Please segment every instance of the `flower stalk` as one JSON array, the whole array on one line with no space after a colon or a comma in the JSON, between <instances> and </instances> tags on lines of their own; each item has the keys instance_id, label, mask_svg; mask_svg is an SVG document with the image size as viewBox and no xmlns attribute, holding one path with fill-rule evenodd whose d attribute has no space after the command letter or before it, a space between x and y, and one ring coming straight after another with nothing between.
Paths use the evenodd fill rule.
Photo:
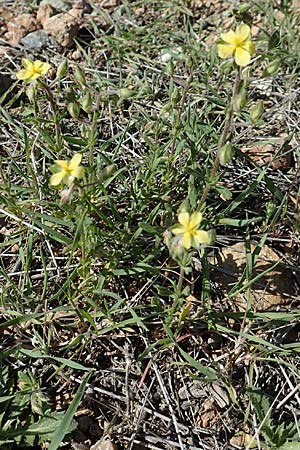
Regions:
<instances>
[{"instance_id":1,"label":"flower stalk","mask_svg":"<svg viewBox=\"0 0 300 450\"><path fill-rule=\"evenodd\" d=\"M234 113L234 100L239 91L241 80L241 68L242 67L238 66L230 105L228 115L226 120L224 126L220 139L218 148L221 149L226 143L233 123ZM199 211L202 207L206 200L207 196L211 189L210 180L213 180L217 175L218 170L220 165L220 160L218 152L215 157L214 162L209 175L209 180L207 181L202 193L200 200L198 201L196 210Z\"/></svg>"}]
</instances>

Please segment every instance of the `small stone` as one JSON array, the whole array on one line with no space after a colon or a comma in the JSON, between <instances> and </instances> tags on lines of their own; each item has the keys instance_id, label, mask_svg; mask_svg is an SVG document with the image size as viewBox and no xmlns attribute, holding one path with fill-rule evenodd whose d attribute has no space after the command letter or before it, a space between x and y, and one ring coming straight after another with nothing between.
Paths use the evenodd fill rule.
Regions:
<instances>
[{"instance_id":1,"label":"small stone","mask_svg":"<svg viewBox=\"0 0 300 450\"><path fill-rule=\"evenodd\" d=\"M13 13L12 8L7 7L3 6L0 6L0 23L1 25L7 22L12 19L13 15Z\"/></svg>"},{"instance_id":2,"label":"small stone","mask_svg":"<svg viewBox=\"0 0 300 450\"><path fill-rule=\"evenodd\" d=\"M5 40L10 44L13 46L18 45L20 41L24 36L27 33L24 33L24 30L17 30L14 32L6 32L4 35Z\"/></svg>"},{"instance_id":3,"label":"small stone","mask_svg":"<svg viewBox=\"0 0 300 450\"><path fill-rule=\"evenodd\" d=\"M29 14L22 14L20 15L15 17L7 23L7 30L10 31L15 31L16 28L24 28L25 32L32 32L38 29L38 25L37 21L33 15Z\"/></svg>"},{"instance_id":4,"label":"small stone","mask_svg":"<svg viewBox=\"0 0 300 450\"><path fill-rule=\"evenodd\" d=\"M55 9L60 12L63 11L67 11L72 5L70 1L62 0L42 0L40 4L40 6L43 5L50 5Z\"/></svg>"},{"instance_id":5,"label":"small stone","mask_svg":"<svg viewBox=\"0 0 300 450\"><path fill-rule=\"evenodd\" d=\"M91 13L92 9L91 5L86 2L86 0L73 0L73 4L72 8L75 9L81 9L86 13Z\"/></svg>"},{"instance_id":6,"label":"small stone","mask_svg":"<svg viewBox=\"0 0 300 450\"><path fill-rule=\"evenodd\" d=\"M73 7L72 9L68 11L68 14L75 18L78 23L80 23L84 15L84 10L79 8L75 8Z\"/></svg>"},{"instance_id":7,"label":"small stone","mask_svg":"<svg viewBox=\"0 0 300 450\"><path fill-rule=\"evenodd\" d=\"M76 61L77 61L81 59L82 57L80 49L76 49L73 53L72 51L71 58Z\"/></svg>"},{"instance_id":8,"label":"small stone","mask_svg":"<svg viewBox=\"0 0 300 450\"><path fill-rule=\"evenodd\" d=\"M33 49L40 49L46 46L49 42L49 38L48 33L43 30L38 30L28 34L23 38L22 38L20 42L25 46L28 48Z\"/></svg>"},{"instance_id":9,"label":"small stone","mask_svg":"<svg viewBox=\"0 0 300 450\"><path fill-rule=\"evenodd\" d=\"M11 252L14 253L18 253L19 251L19 246L18 244L14 244L11 248Z\"/></svg>"},{"instance_id":10,"label":"small stone","mask_svg":"<svg viewBox=\"0 0 300 450\"><path fill-rule=\"evenodd\" d=\"M45 21L43 26L45 31L54 37L58 44L64 47L69 47L73 45L73 41L79 30L79 25L77 21L73 16L68 13L61 13L49 18Z\"/></svg>"},{"instance_id":11,"label":"small stone","mask_svg":"<svg viewBox=\"0 0 300 450\"><path fill-rule=\"evenodd\" d=\"M34 16L30 14L23 14L15 17L7 23L7 32L5 35L5 37L10 44L15 45L19 44L20 41L25 35L38 29L39 27L38 23Z\"/></svg>"},{"instance_id":12,"label":"small stone","mask_svg":"<svg viewBox=\"0 0 300 450\"><path fill-rule=\"evenodd\" d=\"M41 3L37 11L37 20L43 25L46 20L58 13L58 11L50 4L43 4Z\"/></svg>"}]
</instances>

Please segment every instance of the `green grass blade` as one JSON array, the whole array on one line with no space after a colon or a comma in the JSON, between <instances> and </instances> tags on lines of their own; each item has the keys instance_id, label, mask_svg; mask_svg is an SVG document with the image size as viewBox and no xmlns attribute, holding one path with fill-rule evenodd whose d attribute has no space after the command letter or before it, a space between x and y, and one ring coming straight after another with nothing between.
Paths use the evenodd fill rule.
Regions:
<instances>
[{"instance_id":1,"label":"green grass blade","mask_svg":"<svg viewBox=\"0 0 300 450\"><path fill-rule=\"evenodd\" d=\"M83 396L91 373L89 373L82 382L79 387L71 403L55 433L49 447L49 450L54 450L58 449L65 435L66 431L69 427L78 407Z\"/></svg>"}]
</instances>

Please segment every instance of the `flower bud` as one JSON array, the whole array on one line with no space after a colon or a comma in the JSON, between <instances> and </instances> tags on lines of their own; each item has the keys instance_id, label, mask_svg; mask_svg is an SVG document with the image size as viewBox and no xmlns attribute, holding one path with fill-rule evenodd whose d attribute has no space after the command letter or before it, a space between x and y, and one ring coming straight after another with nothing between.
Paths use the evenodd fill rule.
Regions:
<instances>
[{"instance_id":1,"label":"flower bud","mask_svg":"<svg viewBox=\"0 0 300 450\"><path fill-rule=\"evenodd\" d=\"M64 59L59 65L57 69L56 76L57 79L62 79L66 74L68 70L68 60L66 59Z\"/></svg>"},{"instance_id":2,"label":"flower bud","mask_svg":"<svg viewBox=\"0 0 300 450\"><path fill-rule=\"evenodd\" d=\"M268 77L276 74L280 66L281 61L279 60L281 59L276 59L273 61L264 69L263 74L264 77Z\"/></svg>"},{"instance_id":3,"label":"flower bud","mask_svg":"<svg viewBox=\"0 0 300 450\"><path fill-rule=\"evenodd\" d=\"M246 104L248 100L247 92L245 89L241 89L241 90L238 94L234 96L233 101L233 109L235 112L239 112Z\"/></svg>"},{"instance_id":4,"label":"flower bud","mask_svg":"<svg viewBox=\"0 0 300 450\"><path fill-rule=\"evenodd\" d=\"M86 84L86 80L85 75L83 71L79 66L75 66L74 73L74 75L77 81L80 83L85 85Z\"/></svg>"},{"instance_id":5,"label":"flower bud","mask_svg":"<svg viewBox=\"0 0 300 450\"><path fill-rule=\"evenodd\" d=\"M160 116L162 116L167 113L170 112L171 108L172 110L172 106L171 102L170 102L166 104L161 108L160 112Z\"/></svg>"},{"instance_id":6,"label":"flower bud","mask_svg":"<svg viewBox=\"0 0 300 450\"><path fill-rule=\"evenodd\" d=\"M117 169L117 168L116 164L110 164L103 169L100 174L99 180L102 182L104 181L112 175Z\"/></svg>"},{"instance_id":7,"label":"flower bud","mask_svg":"<svg viewBox=\"0 0 300 450\"><path fill-rule=\"evenodd\" d=\"M175 87L172 93L171 98L171 103L173 107L175 107L179 101L180 99L180 95L179 91L177 87Z\"/></svg>"},{"instance_id":8,"label":"flower bud","mask_svg":"<svg viewBox=\"0 0 300 450\"><path fill-rule=\"evenodd\" d=\"M178 208L177 210L177 214L179 214L183 212L187 212L189 213L191 208L190 207L190 203L188 198L185 198L181 203Z\"/></svg>"},{"instance_id":9,"label":"flower bud","mask_svg":"<svg viewBox=\"0 0 300 450\"><path fill-rule=\"evenodd\" d=\"M170 60L166 66L165 70L168 75L171 77L169 78L173 78L174 72L174 65L172 60Z\"/></svg>"},{"instance_id":10,"label":"flower bud","mask_svg":"<svg viewBox=\"0 0 300 450\"><path fill-rule=\"evenodd\" d=\"M87 92L80 100L80 104L82 108L85 112L89 112L91 110L92 104L92 100L90 92Z\"/></svg>"},{"instance_id":11,"label":"flower bud","mask_svg":"<svg viewBox=\"0 0 300 450\"><path fill-rule=\"evenodd\" d=\"M211 229L207 231L208 236L208 240L207 245L214 245L214 244L216 240L216 233L214 229Z\"/></svg>"},{"instance_id":12,"label":"flower bud","mask_svg":"<svg viewBox=\"0 0 300 450\"><path fill-rule=\"evenodd\" d=\"M188 55L186 62L186 67L190 69L193 67L193 59L191 55Z\"/></svg>"},{"instance_id":13,"label":"flower bud","mask_svg":"<svg viewBox=\"0 0 300 450\"><path fill-rule=\"evenodd\" d=\"M121 88L118 93L118 94L120 98L121 99L125 100L133 96L134 95L134 91L130 89L125 88Z\"/></svg>"},{"instance_id":14,"label":"flower bud","mask_svg":"<svg viewBox=\"0 0 300 450\"><path fill-rule=\"evenodd\" d=\"M234 149L231 143L227 142L227 143L220 148L219 147L218 156L220 164L221 165L223 166L229 163L232 159L234 155Z\"/></svg>"},{"instance_id":15,"label":"flower bud","mask_svg":"<svg viewBox=\"0 0 300 450\"><path fill-rule=\"evenodd\" d=\"M36 100L37 90L35 85L34 84L30 84L28 88L26 90L26 94L30 102L32 103Z\"/></svg>"},{"instance_id":16,"label":"flower bud","mask_svg":"<svg viewBox=\"0 0 300 450\"><path fill-rule=\"evenodd\" d=\"M250 110L250 119L252 123L255 123L260 120L262 116L264 111L264 108L263 101L261 100L255 104Z\"/></svg>"},{"instance_id":17,"label":"flower bud","mask_svg":"<svg viewBox=\"0 0 300 450\"><path fill-rule=\"evenodd\" d=\"M238 10L239 14L243 14L247 12L251 9L251 5L247 4L247 3L243 4L240 5Z\"/></svg>"},{"instance_id":18,"label":"flower bud","mask_svg":"<svg viewBox=\"0 0 300 450\"><path fill-rule=\"evenodd\" d=\"M31 400L31 406L32 412L41 416L44 416L45 409L48 409L49 405L49 400L48 396L39 390L36 390L32 392L30 400Z\"/></svg>"},{"instance_id":19,"label":"flower bud","mask_svg":"<svg viewBox=\"0 0 300 450\"><path fill-rule=\"evenodd\" d=\"M69 203L74 185L72 185L69 188L65 189L63 189L60 193L60 195L61 203L65 204Z\"/></svg>"},{"instance_id":20,"label":"flower bud","mask_svg":"<svg viewBox=\"0 0 300 450\"><path fill-rule=\"evenodd\" d=\"M76 102L71 102L67 105L67 109L72 118L77 119L79 117L80 109L80 105Z\"/></svg>"}]
</instances>

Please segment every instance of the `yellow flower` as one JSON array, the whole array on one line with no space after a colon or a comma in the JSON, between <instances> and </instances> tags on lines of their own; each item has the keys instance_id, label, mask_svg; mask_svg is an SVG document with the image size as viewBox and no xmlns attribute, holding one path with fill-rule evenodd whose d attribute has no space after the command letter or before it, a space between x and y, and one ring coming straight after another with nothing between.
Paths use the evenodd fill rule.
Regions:
<instances>
[{"instance_id":1,"label":"yellow flower","mask_svg":"<svg viewBox=\"0 0 300 450\"><path fill-rule=\"evenodd\" d=\"M250 63L251 57L254 53L255 49L254 45L251 40L250 27L243 23L238 25L235 32L232 30L226 33L221 33L221 38L222 42L217 45L219 57L224 59L230 57L234 55L235 61L237 65L242 66L246 66Z\"/></svg>"},{"instance_id":2,"label":"yellow flower","mask_svg":"<svg viewBox=\"0 0 300 450\"><path fill-rule=\"evenodd\" d=\"M63 183L69 186L73 183L76 178L82 178L84 175L84 167L80 166L82 155L77 152L70 161L60 160L56 160L53 169L52 169L55 173L51 176L50 181L50 185L54 186L58 186L59 184Z\"/></svg>"},{"instance_id":3,"label":"yellow flower","mask_svg":"<svg viewBox=\"0 0 300 450\"><path fill-rule=\"evenodd\" d=\"M17 79L22 80L30 81L30 82L35 80L41 76L46 74L50 68L50 64L37 60L33 62L23 57L22 62L22 63L25 68L18 71L16 75Z\"/></svg>"},{"instance_id":4,"label":"yellow flower","mask_svg":"<svg viewBox=\"0 0 300 450\"><path fill-rule=\"evenodd\" d=\"M178 218L179 224L174 226L171 230L173 234L178 236L180 239L177 243L186 249L188 249L191 247L198 248L202 244L206 244L210 241L209 232L202 230L197 230L202 220L202 214L199 212L194 212L191 214L187 212L180 212Z\"/></svg>"}]
</instances>

